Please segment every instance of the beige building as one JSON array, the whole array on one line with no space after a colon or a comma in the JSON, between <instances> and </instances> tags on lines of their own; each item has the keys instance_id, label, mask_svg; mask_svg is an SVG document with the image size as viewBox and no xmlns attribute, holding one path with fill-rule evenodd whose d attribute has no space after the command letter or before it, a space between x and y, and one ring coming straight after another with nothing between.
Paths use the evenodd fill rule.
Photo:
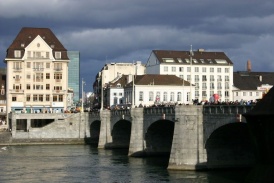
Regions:
<instances>
[{"instance_id":1,"label":"beige building","mask_svg":"<svg viewBox=\"0 0 274 183\"><path fill-rule=\"evenodd\" d=\"M46 112L63 112L67 107L68 74L68 67L69 59L67 55L67 51L51 30L47 28L22 28L17 36L7 50L6 57L4 61L7 65L7 111L8 113L12 111L17 112L37 113Z\"/></svg>"}]
</instances>

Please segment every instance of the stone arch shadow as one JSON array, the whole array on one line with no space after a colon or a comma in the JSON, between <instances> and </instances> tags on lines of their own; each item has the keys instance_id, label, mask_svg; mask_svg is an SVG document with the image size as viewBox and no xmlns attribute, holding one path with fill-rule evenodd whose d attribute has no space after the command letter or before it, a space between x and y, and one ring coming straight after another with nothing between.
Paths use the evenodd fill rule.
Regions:
<instances>
[{"instance_id":1,"label":"stone arch shadow","mask_svg":"<svg viewBox=\"0 0 274 183\"><path fill-rule=\"evenodd\" d=\"M175 125L173 121L161 119L150 124L147 128L144 135L144 155L147 156L170 156L174 131L174 127Z\"/></svg>"},{"instance_id":2,"label":"stone arch shadow","mask_svg":"<svg viewBox=\"0 0 274 183\"><path fill-rule=\"evenodd\" d=\"M254 150L251 139L250 134L247 123L243 123L235 122L236 123L231 123L221 126L213 131L206 140L205 147L207 155L207 166L209 169L224 168L247 168L252 166L255 162L255 157Z\"/></svg>"},{"instance_id":3,"label":"stone arch shadow","mask_svg":"<svg viewBox=\"0 0 274 183\"><path fill-rule=\"evenodd\" d=\"M97 120L93 121L91 124L90 122L89 128L89 132L88 130L89 136L85 136L85 143L88 144L96 145L97 147L99 140L100 130L101 122L100 120Z\"/></svg>"},{"instance_id":4,"label":"stone arch shadow","mask_svg":"<svg viewBox=\"0 0 274 183\"><path fill-rule=\"evenodd\" d=\"M122 119L114 123L111 129L112 143L108 143L106 147L106 148L119 149L127 149L129 148L131 132L131 123L130 121L125 119Z\"/></svg>"}]
</instances>

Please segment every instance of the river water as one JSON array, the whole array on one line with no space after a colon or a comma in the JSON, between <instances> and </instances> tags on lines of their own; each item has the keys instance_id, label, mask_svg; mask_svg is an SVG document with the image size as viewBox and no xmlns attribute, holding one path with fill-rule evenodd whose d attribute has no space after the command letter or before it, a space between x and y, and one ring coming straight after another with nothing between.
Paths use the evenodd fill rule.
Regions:
<instances>
[{"instance_id":1,"label":"river water","mask_svg":"<svg viewBox=\"0 0 274 183\"><path fill-rule=\"evenodd\" d=\"M48 182L52 183L57 182L73 182L124 183L157 183L164 182L201 183L241 183L249 171L245 170L200 171L199 172L191 171L167 171L168 157L159 157L141 158L127 157L127 150L110 150L98 149L89 145L36 145L34 146L5 146L0 147L0 183L11 182L17 183L22 182Z\"/></svg>"}]
</instances>

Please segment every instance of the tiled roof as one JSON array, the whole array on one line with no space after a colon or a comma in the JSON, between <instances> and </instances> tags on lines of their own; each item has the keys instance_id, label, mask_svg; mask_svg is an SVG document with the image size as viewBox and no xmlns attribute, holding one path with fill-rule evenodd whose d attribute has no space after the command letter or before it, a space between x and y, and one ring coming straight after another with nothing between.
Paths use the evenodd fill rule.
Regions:
<instances>
[{"instance_id":1,"label":"tiled roof","mask_svg":"<svg viewBox=\"0 0 274 183\"><path fill-rule=\"evenodd\" d=\"M220 64L216 62L218 61L216 60L225 60L228 62L224 64L221 65L233 65L232 61L228 58L224 52L217 52L197 51L193 51L193 55L192 58L194 61L195 58L197 62L196 63L193 61L192 64L194 65L203 64L201 65L210 64ZM153 52L159 61L161 63L165 63L164 58L172 58L174 61L174 63L184 64L188 64L187 63L185 59L190 59L190 51L182 51L162 50L154 50L151 52ZM178 59L178 58L182 60L181 63ZM169 62L168 62L169 64L171 63Z\"/></svg>"},{"instance_id":2,"label":"tiled roof","mask_svg":"<svg viewBox=\"0 0 274 183\"><path fill-rule=\"evenodd\" d=\"M241 90L255 90L260 86L263 84L265 84L274 85L274 72L234 72L233 77L234 86L240 89Z\"/></svg>"},{"instance_id":3,"label":"tiled roof","mask_svg":"<svg viewBox=\"0 0 274 183\"><path fill-rule=\"evenodd\" d=\"M189 82L182 79L174 75L165 75L151 74L148 74L144 75L136 75L134 80L134 84L137 85L156 85L173 86L190 86L190 84ZM132 82L126 85L128 86L132 86Z\"/></svg>"},{"instance_id":4,"label":"tiled roof","mask_svg":"<svg viewBox=\"0 0 274 183\"><path fill-rule=\"evenodd\" d=\"M61 59L67 60L69 59L67 55L66 51L67 51L62 44L55 35L49 28L39 28L23 27L14 40L7 50L6 58L14 58L14 50L22 50L23 52L22 56L24 55L24 51L27 46L39 35L42 37L49 46L54 45L53 52L58 51L62 51L66 52L64 54L62 52L62 57ZM24 47L21 46L21 44L24 44Z\"/></svg>"}]
</instances>

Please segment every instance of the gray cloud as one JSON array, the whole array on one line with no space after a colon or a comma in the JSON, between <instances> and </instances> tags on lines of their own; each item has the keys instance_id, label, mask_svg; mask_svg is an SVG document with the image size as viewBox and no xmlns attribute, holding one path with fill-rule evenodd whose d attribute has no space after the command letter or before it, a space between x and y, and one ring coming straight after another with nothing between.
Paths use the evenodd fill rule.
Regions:
<instances>
[{"instance_id":1,"label":"gray cloud","mask_svg":"<svg viewBox=\"0 0 274 183\"><path fill-rule=\"evenodd\" d=\"M140 59L145 64L150 54L151 50L156 49L188 50L192 44L194 49L202 48L213 51L224 51L234 63L235 70L244 70L247 59L252 60L252 69L258 71L274 71L274 66L271 55L274 39L274 10L273 12L274 2L270 0L261 1L253 0L246 1L240 0L221 1L217 0L149 0L117 0L113 1L101 0L49 0L45 1L29 0L24 1L14 0L0 1L0 22L1 26L0 33L0 58L4 59L6 50L22 27L48 27L54 32L68 50L79 50L81 54L81 76L90 82L89 90L96 74L106 62L132 62Z\"/></svg>"}]
</instances>

